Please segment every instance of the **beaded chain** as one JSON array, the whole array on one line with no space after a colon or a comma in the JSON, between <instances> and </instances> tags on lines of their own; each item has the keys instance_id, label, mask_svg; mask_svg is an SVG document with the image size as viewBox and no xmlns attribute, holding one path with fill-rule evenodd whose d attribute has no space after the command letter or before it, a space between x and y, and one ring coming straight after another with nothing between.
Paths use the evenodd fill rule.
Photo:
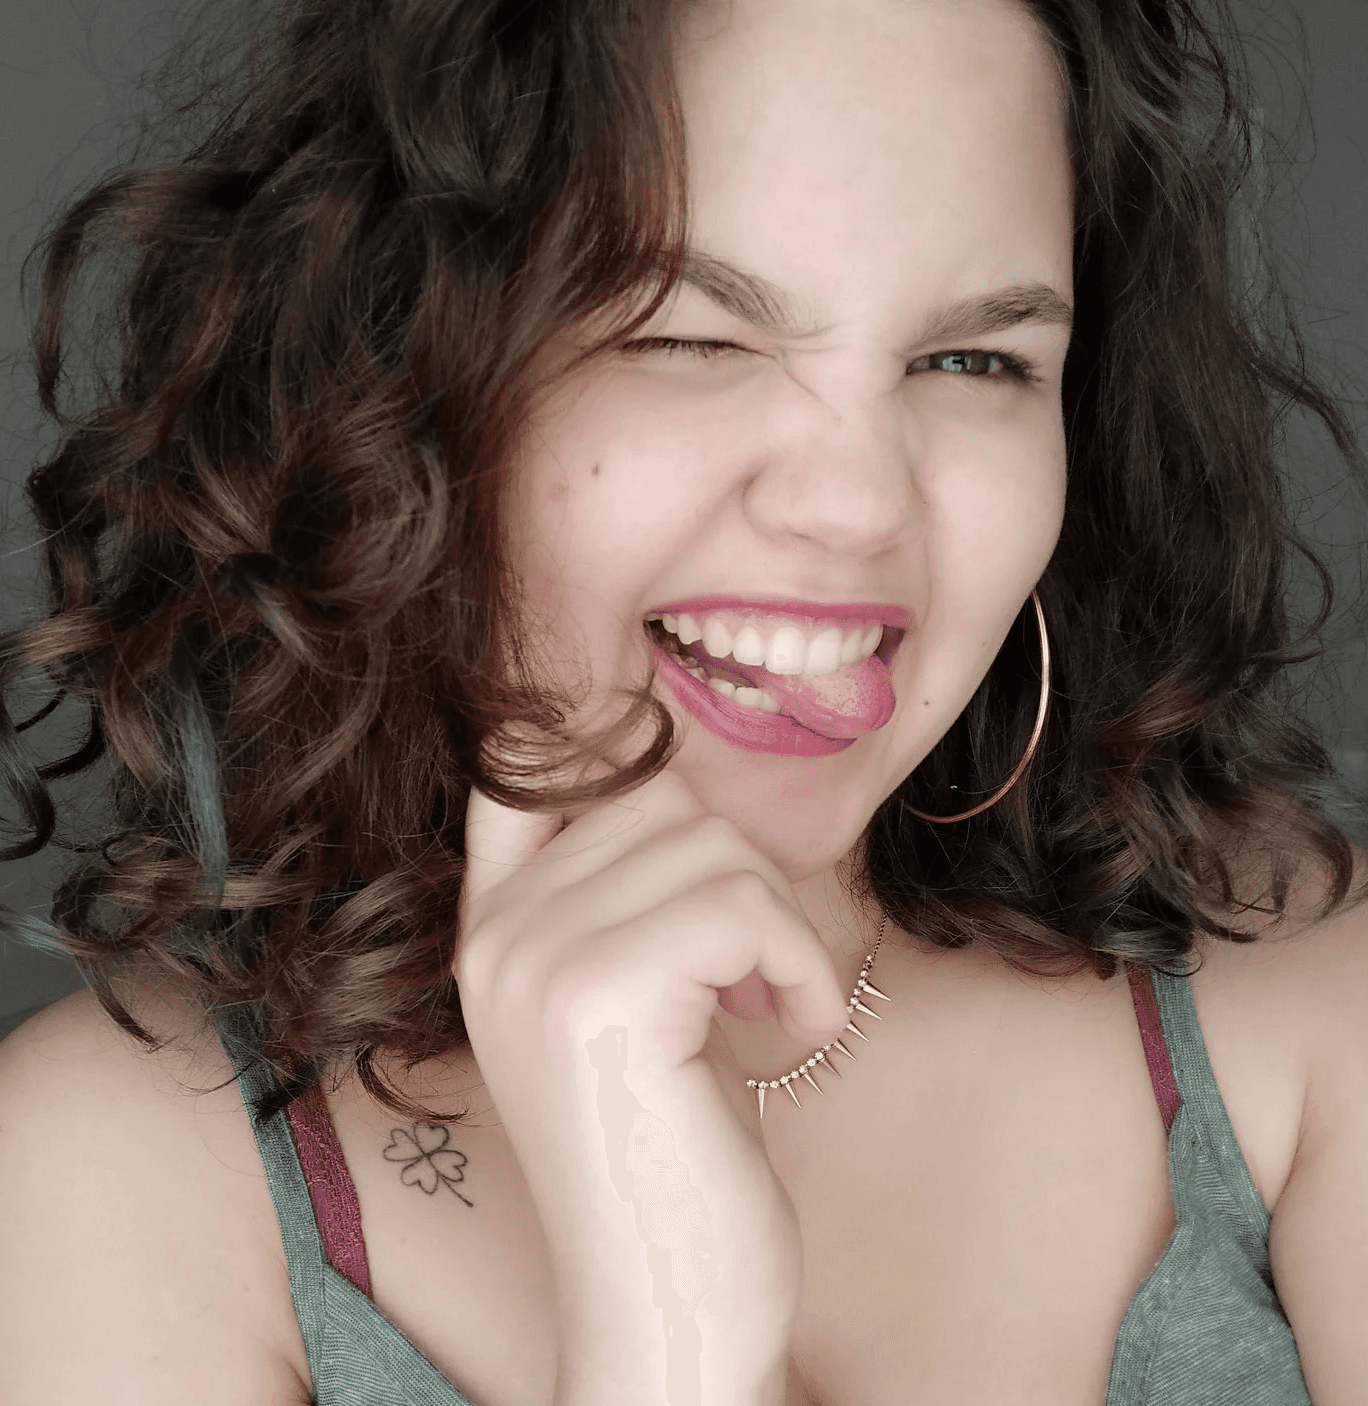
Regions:
<instances>
[{"instance_id":1,"label":"beaded chain","mask_svg":"<svg viewBox=\"0 0 1368 1406\"><path fill-rule=\"evenodd\" d=\"M801 1108L794 1086L800 1076L822 1095L824 1091L810 1073L819 1063L838 1077L843 1077L833 1060L826 1057L834 1047L853 1060L856 1058L839 1037L814 1052L805 1062L777 1080L747 1079L746 1086L757 1093L760 1116L763 1120L766 1090L784 1088L796 1105ZM874 950L866 958L847 1007L849 1015L859 1011L877 1020L883 1019L859 999L864 993L886 1001L891 999L875 987L868 979L881 944L888 919L885 913ZM851 1019L844 1028L867 1042L867 1038Z\"/></svg>"}]
</instances>

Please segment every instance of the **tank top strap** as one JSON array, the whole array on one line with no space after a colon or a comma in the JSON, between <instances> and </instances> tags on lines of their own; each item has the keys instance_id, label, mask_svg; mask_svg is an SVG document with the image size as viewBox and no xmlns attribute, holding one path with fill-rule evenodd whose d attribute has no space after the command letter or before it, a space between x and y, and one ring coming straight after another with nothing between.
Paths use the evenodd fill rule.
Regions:
<instances>
[{"instance_id":1,"label":"tank top strap","mask_svg":"<svg viewBox=\"0 0 1368 1406\"><path fill-rule=\"evenodd\" d=\"M1105 1406L1142 1406L1162 1402L1177 1406L1208 1406L1212 1401L1250 1406L1311 1406L1291 1328L1278 1300L1268 1250L1269 1217L1250 1178L1211 1067L1188 975L1131 968L1128 972L1154 1090L1168 1130L1168 1155L1175 1223L1170 1243L1130 1302L1114 1347Z\"/></svg>"},{"instance_id":2,"label":"tank top strap","mask_svg":"<svg viewBox=\"0 0 1368 1406\"><path fill-rule=\"evenodd\" d=\"M1153 970L1147 976L1132 966L1128 972L1156 1098L1169 1130L1180 1107L1185 1113L1185 1126L1198 1138L1245 1228L1242 1234L1251 1236L1250 1244L1267 1243L1270 1220L1250 1176L1212 1070L1194 1002L1189 976Z\"/></svg>"},{"instance_id":3,"label":"tank top strap","mask_svg":"<svg viewBox=\"0 0 1368 1406\"><path fill-rule=\"evenodd\" d=\"M259 1124L255 1112L256 1101L279 1087L269 1064L261 1057L245 1011L222 1007L211 1014L220 1039L237 1073L237 1081L258 1146L281 1232L293 1302L304 1340L313 1381L321 1381L327 1316L324 1253L309 1188L285 1110Z\"/></svg>"}]
</instances>

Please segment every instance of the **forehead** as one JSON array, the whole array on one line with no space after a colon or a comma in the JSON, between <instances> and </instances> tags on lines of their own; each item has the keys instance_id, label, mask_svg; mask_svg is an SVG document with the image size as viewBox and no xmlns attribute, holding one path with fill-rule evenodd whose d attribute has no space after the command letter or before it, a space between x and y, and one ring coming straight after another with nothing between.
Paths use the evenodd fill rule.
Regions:
<instances>
[{"instance_id":1,"label":"forehead","mask_svg":"<svg viewBox=\"0 0 1368 1406\"><path fill-rule=\"evenodd\" d=\"M1026 6L1014 0L733 0L690 8L684 22L678 67L689 154L691 241L805 291L813 321L902 268L949 296L984 278L1060 276L1072 248L1072 195L1066 93L1053 46Z\"/></svg>"},{"instance_id":2,"label":"forehead","mask_svg":"<svg viewBox=\"0 0 1368 1406\"><path fill-rule=\"evenodd\" d=\"M943 100L986 99L989 111L1023 116L1022 104L1049 118L1062 119L1067 93L1063 69L1049 34L1025 0L683 0L677 65L692 118L702 127L746 114L758 119L777 110L787 99L801 107L849 118L883 114L909 118L963 121L965 111L943 111Z\"/></svg>"}]
</instances>

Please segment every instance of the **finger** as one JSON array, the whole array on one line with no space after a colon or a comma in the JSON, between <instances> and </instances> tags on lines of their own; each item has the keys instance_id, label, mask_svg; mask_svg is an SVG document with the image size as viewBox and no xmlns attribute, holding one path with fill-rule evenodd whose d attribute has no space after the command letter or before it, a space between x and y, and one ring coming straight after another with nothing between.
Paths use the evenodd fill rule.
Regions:
<instances>
[{"instance_id":1,"label":"finger","mask_svg":"<svg viewBox=\"0 0 1368 1406\"><path fill-rule=\"evenodd\" d=\"M753 970L741 982L719 990L719 1003L722 1009L735 1017L748 1021L768 1021L777 1014L772 992L758 970Z\"/></svg>"},{"instance_id":2,"label":"finger","mask_svg":"<svg viewBox=\"0 0 1368 1406\"><path fill-rule=\"evenodd\" d=\"M557 916L567 933L602 929L629 922L676 897L730 875L746 874L769 887L774 898L807 923L790 881L769 858L749 843L732 822L706 813L654 831L608 863L599 862L575 882L563 883L560 869L555 872Z\"/></svg>"},{"instance_id":3,"label":"finger","mask_svg":"<svg viewBox=\"0 0 1368 1406\"><path fill-rule=\"evenodd\" d=\"M620 1002L625 989L634 1010L674 1009L686 1018L653 1029L647 1040L659 1042L661 1055L672 1064L691 1058L702 1048L721 990L740 984L755 969L773 991L779 1024L793 1039L825 1041L842 1031L849 1017L831 957L811 923L792 909L757 874L733 872L696 886L608 934L591 968L578 971L575 982L595 1016L595 1001ZM617 982L596 981L593 969L618 972Z\"/></svg>"},{"instance_id":4,"label":"finger","mask_svg":"<svg viewBox=\"0 0 1368 1406\"><path fill-rule=\"evenodd\" d=\"M664 830L705 813L701 804L683 779L667 770L629 792L601 802L572 820L567 815L565 827L544 846L537 859L547 884L561 891L574 886Z\"/></svg>"},{"instance_id":5,"label":"finger","mask_svg":"<svg viewBox=\"0 0 1368 1406\"><path fill-rule=\"evenodd\" d=\"M565 861L562 869L568 880L578 877L577 870L587 873L608 863L663 829L704 814L703 807L689 785L676 773L666 770L627 792L601 802L568 825L553 847L553 852ZM576 853L591 857L587 866L577 866L572 859Z\"/></svg>"},{"instance_id":6,"label":"finger","mask_svg":"<svg viewBox=\"0 0 1368 1406\"><path fill-rule=\"evenodd\" d=\"M703 814L701 805L683 778L665 771L628 793L600 803L573 821L563 813L522 811L503 805L472 786L467 809L465 832L467 871L463 892L466 909L503 880L535 859L548 867L547 879L561 889L610 863L646 837L680 821Z\"/></svg>"},{"instance_id":7,"label":"finger","mask_svg":"<svg viewBox=\"0 0 1368 1406\"><path fill-rule=\"evenodd\" d=\"M489 890L532 861L561 830L565 818L558 812L525 812L503 805L472 786L467 806L465 829L466 870L463 885L463 899L467 908L480 901Z\"/></svg>"},{"instance_id":8,"label":"finger","mask_svg":"<svg viewBox=\"0 0 1368 1406\"><path fill-rule=\"evenodd\" d=\"M750 983L753 994L761 983L768 986L775 1016L783 1030L793 1038L826 1040L844 1028L848 1015L832 958L811 922L766 879L750 872L728 874L694 889L692 896L705 901L713 893L720 893L728 903L733 951L737 933L745 933L752 951L735 958L725 951L729 939L719 924L709 924L706 934L690 944L687 971L698 980L708 982L707 971L712 966L731 979L723 983L709 982L717 991ZM750 966L737 971L750 955ZM747 1018L759 1019L758 1009Z\"/></svg>"},{"instance_id":9,"label":"finger","mask_svg":"<svg viewBox=\"0 0 1368 1406\"><path fill-rule=\"evenodd\" d=\"M848 1017L832 958L804 912L787 878L769 859L746 842L733 825L715 816L703 816L658 834L558 896L558 913L570 933L590 929L655 930L664 910L681 916L683 927L676 934L677 952L659 954L666 967L679 971L682 955L689 975L712 988L723 1009L746 1020L776 1019L788 1034L804 1039L817 1030L823 1039L842 1030ZM715 948L720 933L746 931L746 940L722 953ZM791 938L773 942L774 933L798 934L796 946ZM757 950L756 935L770 939ZM733 894L738 911L727 910ZM546 950L553 961L557 943Z\"/></svg>"}]
</instances>

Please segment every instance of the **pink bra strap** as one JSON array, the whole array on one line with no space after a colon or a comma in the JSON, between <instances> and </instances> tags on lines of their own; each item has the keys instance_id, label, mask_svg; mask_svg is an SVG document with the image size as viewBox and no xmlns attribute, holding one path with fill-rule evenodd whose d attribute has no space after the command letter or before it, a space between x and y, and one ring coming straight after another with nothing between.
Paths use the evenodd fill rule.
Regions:
<instances>
[{"instance_id":1,"label":"pink bra strap","mask_svg":"<svg viewBox=\"0 0 1368 1406\"><path fill-rule=\"evenodd\" d=\"M1170 1129L1181 1101L1164 1035L1154 989L1148 971L1127 963L1127 970L1143 1046L1152 1083L1166 1131Z\"/></svg>"},{"instance_id":2,"label":"pink bra strap","mask_svg":"<svg viewBox=\"0 0 1368 1406\"><path fill-rule=\"evenodd\" d=\"M372 1295L368 1259L362 1231L359 1201L320 1085L316 1085L288 1106L287 1113L314 1210L315 1219L328 1262L370 1299Z\"/></svg>"}]
</instances>

